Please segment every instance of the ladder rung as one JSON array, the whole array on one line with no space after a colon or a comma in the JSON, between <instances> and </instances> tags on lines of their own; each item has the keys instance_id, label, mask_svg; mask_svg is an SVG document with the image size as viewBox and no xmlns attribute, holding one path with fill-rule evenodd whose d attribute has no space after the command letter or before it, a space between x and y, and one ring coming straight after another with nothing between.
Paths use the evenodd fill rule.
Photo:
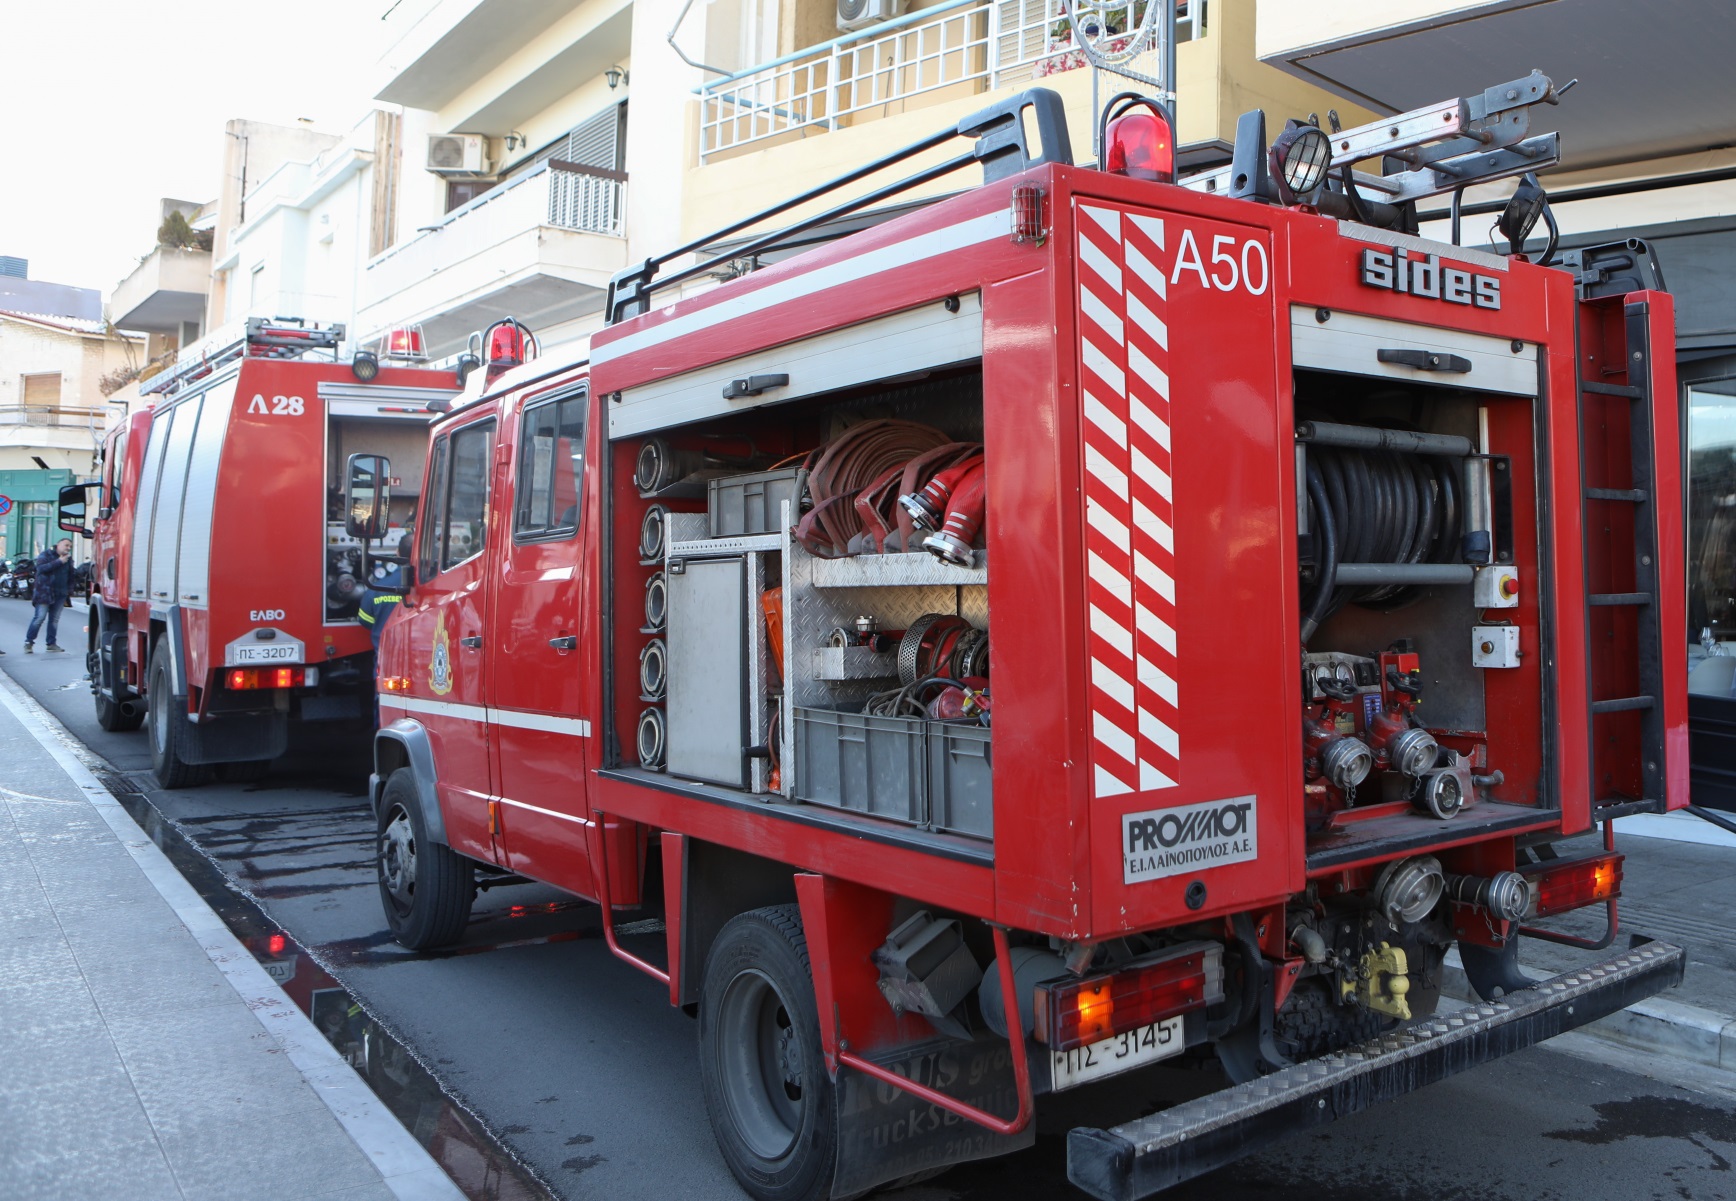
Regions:
<instances>
[{"instance_id":1,"label":"ladder rung","mask_svg":"<svg viewBox=\"0 0 1736 1201\"><path fill-rule=\"evenodd\" d=\"M1647 605L1653 602L1653 594L1642 592L1627 592L1628 593L1592 594L1589 598L1589 603L1594 606Z\"/></svg>"},{"instance_id":2,"label":"ladder rung","mask_svg":"<svg viewBox=\"0 0 1736 1201\"><path fill-rule=\"evenodd\" d=\"M1584 490L1586 498L1596 500L1625 501L1641 503L1649 499L1649 494L1646 490L1635 489L1588 488Z\"/></svg>"},{"instance_id":3,"label":"ladder rung","mask_svg":"<svg viewBox=\"0 0 1736 1201\"><path fill-rule=\"evenodd\" d=\"M1601 700L1594 700L1591 705L1591 711L1596 714L1625 711L1652 709L1656 703L1655 698L1647 695L1638 697L1616 698Z\"/></svg>"},{"instance_id":4,"label":"ladder rung","mask_svg":"<svg viewBox=\"0 0 1736 1201\"><path fill-rule=\"evenodd\" d=\"M1645 394L1642 389L1628 385L1617 385L1583 380L1579 382L1581 391L1598 394L1620 396L1636 399L1642 398Z\"/></svg>"}]
</instances>

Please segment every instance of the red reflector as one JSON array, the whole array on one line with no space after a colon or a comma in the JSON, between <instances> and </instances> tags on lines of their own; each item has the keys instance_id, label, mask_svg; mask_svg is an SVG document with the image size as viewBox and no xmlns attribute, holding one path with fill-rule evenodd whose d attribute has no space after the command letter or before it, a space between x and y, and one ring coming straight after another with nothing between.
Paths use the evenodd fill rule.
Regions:
<instances>
[{"instance_id":1,"label":"red reflector","mask_svg":"<svg viewBox=\"0 0 1736 1201\"><path fill-rule=\"evenodd\" d=\"M1115 973L1040 987L1037 991L1037 1033L1053 1050L1060 1051L1082 1046L1223 1000L1221 947L1215 944L1194 944L1160 961Z\"/></svg>"},{"instance_id":2,"label":"red reflector","mask_svg":"<svg viewBox=\"0 0 1736 1201\"><path fill-rule=\"evenodd\" d=\"M305 670L300 667L283 667L279 668L254 668L232 669L225 674L226 686L232 691L301 687L305 680Z\"/></svg>"},{"instance_id":3,"label":"red reflector","mask_svg":"<svg viewBox=\"0 0 1736 1201\"><path fill-rule=\"evenodd\" d=\"M1126 113L1110 122L1105 132L1104 168L1107 172L1144 180L1169 183L1174 181L1174 149L1172 132L1168 124L1153 111L1135 110Z\"/></svg>"},{"instance_id":4,"label":"red reflector","mask_svg":"<svg viewBox=\"0 0 1736 1201\"><path fill-rule=\"evenodd\" d=\"M1620 896L1624 856L1617 851L1591 857L1562 861L1548 861L1520 870L1532 887L1531 916L1542 917L1565 912Z\"/></svg>"},{"instance_id":5,"label":"red reflector","mask_svg":"<svg viewBox=\"0 0 1736 1201\"><path fill-rule=\"evenodd\" d=\"M270 935L268 941L268 953L273 956L282 956L288 944L287 936L280 932Z\"/></svg>"}]
</instances>

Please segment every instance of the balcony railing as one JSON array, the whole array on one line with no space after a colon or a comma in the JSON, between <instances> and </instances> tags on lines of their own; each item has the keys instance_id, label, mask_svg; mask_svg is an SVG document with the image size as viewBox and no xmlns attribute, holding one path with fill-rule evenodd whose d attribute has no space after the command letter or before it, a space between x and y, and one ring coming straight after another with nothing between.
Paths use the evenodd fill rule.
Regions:
<instances>
[{"instance_id":1,"label":"balcony railing","mask_svg":"<svg viewBox=\"0 0 1736 1201\"><path fill-rule=\"evenodd\" d=\"M701 106L701 161L720 152L785 135L832 130L879 115L876 110L944 89L957 88L961 94L1012 86L1083 64L1081 53L1073 47L1057 0L950 0L711 82L698 89ZM1182 4L1177 20L1177 42L1204 35L1205 0Z\"/></svg>"},{"instance_id":2,"label":"balcony railing","mask_svg":"<svg viewBox=\"0 0 1736 1201\"><path fill-rule=\"evenodd\" d=\"M34 405L12 406L0 406L0 426L16 426L20 425L87 429L104 427L109 411L99 408Z\"/></svg>"},{"instance_id":3,"label":"balcony railing","mask_svg":"<svg viewBox=\"0 0 1736 1201\"><path fill-rule=\"evenodd\" d=\"M548 224L566 229L604 234L619 237L624 235L624 206L625 174L550 159L548 173Z\"/></svg>"}]
</instances>

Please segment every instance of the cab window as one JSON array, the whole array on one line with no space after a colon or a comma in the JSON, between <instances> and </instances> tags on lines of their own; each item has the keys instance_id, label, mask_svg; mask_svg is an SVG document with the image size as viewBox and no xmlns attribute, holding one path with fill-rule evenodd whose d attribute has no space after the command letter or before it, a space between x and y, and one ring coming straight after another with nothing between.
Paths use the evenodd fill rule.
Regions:
<instances>
[{"instance_id":1,"label":"cab window","mask_svg":"<svg viewBox=\"0 0 1736 1201\"><path fill-rule=\"evenodd\" d=\"M491 419L461 428L436 443L436 470L432 494L437 500L430 531L430 541L426 544L439 571L448 570L480 553L485 547L488 494L496 423Z\"/></svg>"},{"instance_id":2,"label":"cab window","mask_svg":"<svg viewBox=\"0 0 1736 1201\"><path fill-rule=\"evenodd\" d=\"M522 416L515 485L514 536L517 542L564 539L573 536L578 526L583 477L585 394L581 392L528 405Z\"/></svg>"},{"instance_id":3,"label":"cab window","mask_svg":"<svg viewBox=\"0 0 1736 1201\"><path fill-rule=\"evenodd\" d=\"M104 468L105 499L102 506L111 509L118 507L121 501L127 442L127 433L124 425L112 442L105 457Z\"/></svg>"}]
</instances>

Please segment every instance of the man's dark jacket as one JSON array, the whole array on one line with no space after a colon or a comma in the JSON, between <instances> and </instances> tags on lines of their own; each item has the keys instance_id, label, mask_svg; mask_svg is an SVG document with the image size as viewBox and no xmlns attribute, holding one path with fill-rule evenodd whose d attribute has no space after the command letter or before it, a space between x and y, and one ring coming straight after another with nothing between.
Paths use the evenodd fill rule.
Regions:
<instances>
[{"instance_id":1,"label":"man's dark jacket","mask_svg":"<svg viewBox=\"0 0 1736 1201\"><path fill-rule=\"evenodd\" d=\"M36 557L34 584L32 598L34 605L51 605L64 604L69 596L72 568L70 559L62 560L53 547L48 547Z\"/></svg>"}]
</instances>

